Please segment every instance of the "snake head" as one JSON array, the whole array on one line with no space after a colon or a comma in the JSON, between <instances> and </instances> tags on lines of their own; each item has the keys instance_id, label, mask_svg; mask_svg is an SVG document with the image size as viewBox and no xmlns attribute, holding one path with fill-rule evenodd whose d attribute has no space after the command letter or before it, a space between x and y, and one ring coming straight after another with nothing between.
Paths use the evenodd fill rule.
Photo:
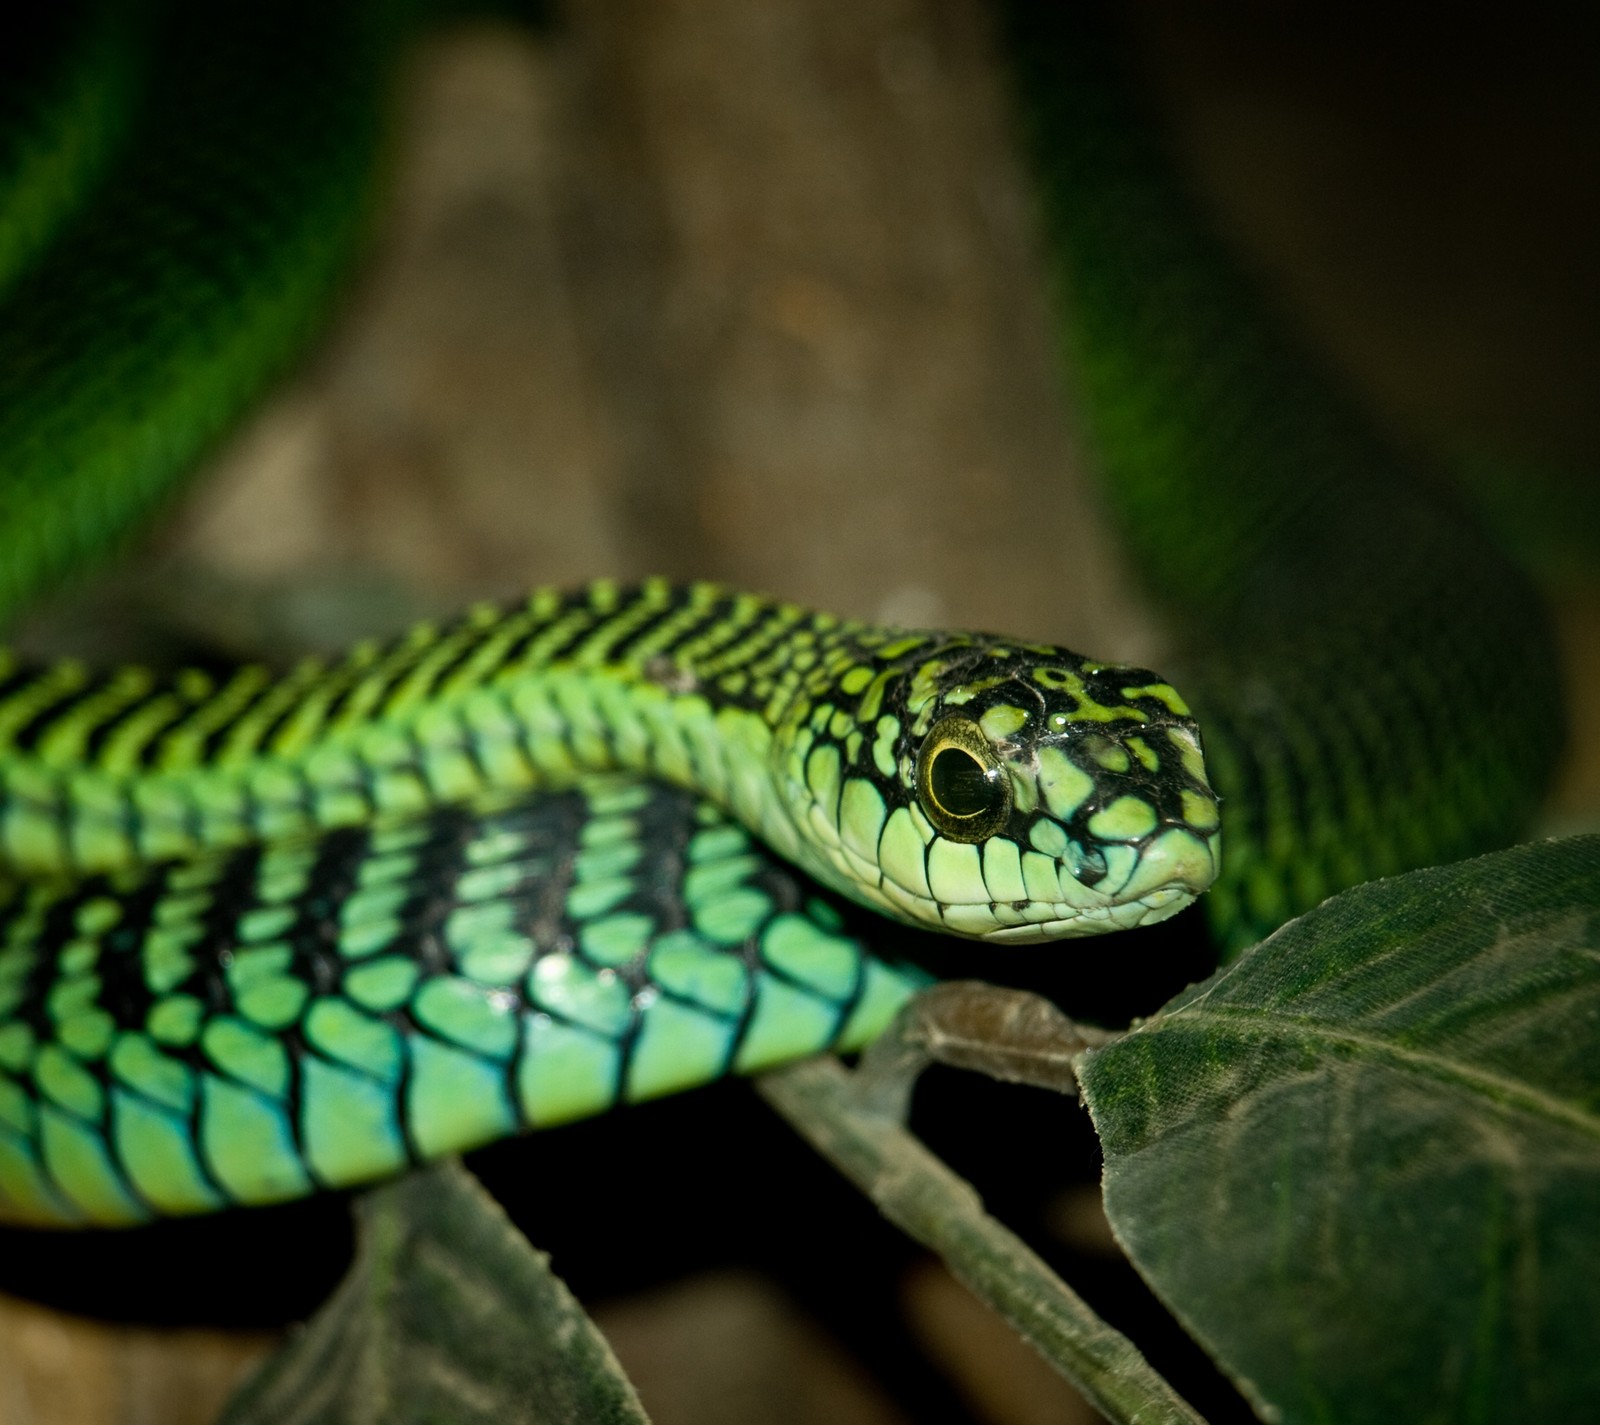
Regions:
<instances>
[{"instance_id":1,"label":"snake head","mask_svg":"<svg viewBox=\"0 0 1600 1425\"><path fill-rule=\"evenodd\" d=\"M802 779L811 839L824 853L810 868L831 884L906 921L972 938L1019 943L1098 933L1159 921L1181 909L1212 883L1219 866L1218 801L1207 780L1197 724L1175 689L1149 670L1091 662L1058 648L949 636L902 640L866 658L840 680L823 716L813 715L789 762Z\"/></svg>"}]
</instances>

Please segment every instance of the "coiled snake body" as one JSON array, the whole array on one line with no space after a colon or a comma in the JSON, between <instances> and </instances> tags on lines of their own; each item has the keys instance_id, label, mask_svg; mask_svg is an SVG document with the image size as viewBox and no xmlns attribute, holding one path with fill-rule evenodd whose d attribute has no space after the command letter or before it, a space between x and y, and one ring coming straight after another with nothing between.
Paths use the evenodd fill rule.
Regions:
<instances>
[{"instance_id":1,"label":"coiled snake body","mask_svg":"<svg viewBox=\"0 0 1600 1425\"><path fill-rule=\"evenodd\" d=\"M873 628L709 586L601 584L494 609L279 677L4 665L0 689L0 1217L32 1223L125 1223L352 1184L503 1135L820 1050L864 1044L921 980L917 970L881 962L817 884L890 916L974 938L1024 942L1137 925L1175 913L1218 875L1218 815L1189 707L1160 676L998 638ZM1514 835L1555 748L1556 698L1535 603L1464 520L1443 516L1392 454L1285 354L1177 201L1102 72L1093 24L1049 5L1011 17L1057 250L1072 290L1071 355L1156 587L1173 601L1229 827L1213 919L1239 945L1340 885ZM403 28L381 5L283 6L226 21L177 0L139 28L127 6L47 16L13 52L0 242L0 596L12 607L141 513L303 340L360 231L387 53Z\"/></svg>"}]
</instances>

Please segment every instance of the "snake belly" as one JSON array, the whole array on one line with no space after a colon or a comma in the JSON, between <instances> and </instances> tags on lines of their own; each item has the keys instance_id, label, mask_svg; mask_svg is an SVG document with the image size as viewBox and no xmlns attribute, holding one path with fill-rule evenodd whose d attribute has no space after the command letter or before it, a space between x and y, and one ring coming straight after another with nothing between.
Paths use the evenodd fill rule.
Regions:
<instances>
[{"instance_id":1,"label":"snake belly","mask_svg":"<svg viewBox=\"0 0 1600 1425\"><path fill-rule=\"evenodd\" d=\"M432 1158L829 1048L859 1049L925 978L873 956L832 905L763 853L745 830L690 794L652 782L598 778L540 799L452 809L116 874L17 886L0 909L0 1207L7 1220L37 1225L120 1224L285 1199L374 1179Z\"/></svg>"}]
</instances>

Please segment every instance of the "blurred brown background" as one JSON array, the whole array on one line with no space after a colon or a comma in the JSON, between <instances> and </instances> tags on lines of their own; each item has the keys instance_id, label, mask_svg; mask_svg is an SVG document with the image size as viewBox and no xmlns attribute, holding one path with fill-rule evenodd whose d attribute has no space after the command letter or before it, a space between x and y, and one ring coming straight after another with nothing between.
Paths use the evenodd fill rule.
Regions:
<instances>
[{"instance_id":1,"label":"blurred brown background","mask_svg":"<svg viewBox=\"0 0 1600 1425\"><path fill-rule=\"evenodd\" d=\"M708 576L865 616L995 627L1132 658L1156 657L1161 638L1096 520L1056 377L1027 200L983 8L966 0L573 0L549 34L479 23L429 40L408 77L392 200L369 267L330 341L218 458L173 520L128 568L41 617L35 639L93 649L146 619L214 643L279 652L387 629L470 598L604 575ZM1487 447L1563 471L1600 471L1599 101L1592 20L1556 6L1427 21L1372 4L1290 7L1256 0L1135 7L1141 48L1191 164L1230 232L1397 432L1447 454ZM599 1313L658 1421L897 1421L905 1418L838 1348L757 1276L700 1277ZM21 1304L0 1304L0 1425L200 1425L273 1337L260 1333L168 1333L93 1324ZM932 1267L907 1279L908 1312L976 1416L1005 1425L1088 1419L1073 1397ZM1553 561L1579 733L1551 825L1595 825L1600 810L1600 568L1563 549ZM1592 493L1584 476L1556 475L1535 501ZM1063 1232L1094 1236L1093 1204L1065 1204Z\"/></svg>"}]
</instances>

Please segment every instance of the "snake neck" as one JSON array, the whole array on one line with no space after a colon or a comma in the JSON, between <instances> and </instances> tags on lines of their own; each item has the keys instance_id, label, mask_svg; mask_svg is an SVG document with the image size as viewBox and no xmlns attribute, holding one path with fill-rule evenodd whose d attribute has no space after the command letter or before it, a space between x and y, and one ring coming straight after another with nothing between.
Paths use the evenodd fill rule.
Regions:
<instances>
[{"instance_id":1,"label":"snake neck","mask_svg":"<svg viewBox=\"0 0 1600 1425\"><path fill-rule=\"evenodd\" d=\"M388 645L363 645L333 664L308 661L280 677L250 666L222 679L191 670L163 677L135 667L95 674L72 662L41 668L9 663L0 682L0 849L12 869L28 874L111 870L149 860L408 813L485 794L569 786L585 773L632 770L692 788L725 806L782 852L799 852L793 816L774 795L773 766L784 738L805 725L824 690L869 649L890 646L894 634L706 583L678 586L654 580L627 589L603 580L571 593L544 591L513 607L479 606L451 626L420 626Z\"/></svg>"}]
</instances>

